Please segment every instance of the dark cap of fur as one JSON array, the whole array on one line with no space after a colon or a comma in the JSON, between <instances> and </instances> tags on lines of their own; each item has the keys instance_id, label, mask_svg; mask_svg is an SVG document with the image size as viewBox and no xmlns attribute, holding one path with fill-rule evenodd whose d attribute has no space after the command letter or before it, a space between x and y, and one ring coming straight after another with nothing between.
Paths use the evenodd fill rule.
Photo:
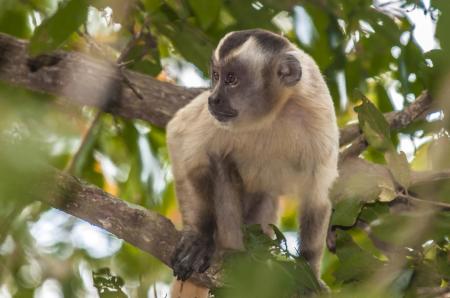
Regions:
<instances>
[{"instance_id":1,"label":"dark cap of fur","mask_svg":"<svg viewBox=\"0 0 450 298\"><path fill-rule=\"evenodd\" d=\"M252 30L248 30L238 31L233 33L225 39L219 50L219 59L223 59L233 51L233 50L238 48L242 45L252 36L255 38L259 46L265 51L271 54L276 54L288 46L288 41L284 38L271 32L259 29L254 29Z\"/></svg>"}]
</instances>

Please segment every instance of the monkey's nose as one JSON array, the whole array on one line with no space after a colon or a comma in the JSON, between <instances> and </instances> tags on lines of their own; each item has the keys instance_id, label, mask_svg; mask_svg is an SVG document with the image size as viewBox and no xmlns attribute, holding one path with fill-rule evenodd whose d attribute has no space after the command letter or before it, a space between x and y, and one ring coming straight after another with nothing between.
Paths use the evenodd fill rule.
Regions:
<instances>
[{"instance_id":1,"label":"monkey's nose","mask_svg":"<svg viewBox=\"0 0 450 298\"><path fill-rule=\"evenodd\" d=\"M208 103L212 105L216 105L220 103L221 101L219 96L215 95L212 95L208 97Z\"/></svg>"}]
</instances>

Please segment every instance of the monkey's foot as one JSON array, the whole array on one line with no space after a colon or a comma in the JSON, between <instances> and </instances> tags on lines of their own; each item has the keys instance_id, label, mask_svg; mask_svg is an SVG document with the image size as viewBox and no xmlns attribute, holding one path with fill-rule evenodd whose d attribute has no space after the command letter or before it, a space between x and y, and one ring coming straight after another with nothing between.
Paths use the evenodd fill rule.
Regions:
<instances>
[{"instance_id":1,"label":"monkey's foot","mask_svg":"<svg viewBox=\"0 0 450 298\"><path fill-rule=\"evenodd\" d=\"M178 280L186 281L191 276L193 272L202 273L207 270L210 265L211 259L214 253L214 242L212 238L195 232L183 232L181 239L177 245L176 249L171 261L172 266L174 273Z\"/></svg>"},{"instance_id":2,"label":"monkey's foot","mask_svg":"<svg viewBox=\"0 0 450 298\"><path fill-rule=\"evenodd\" d=\"M331 292L329 287L328 286L323 280L319 278L318 280L320 287L322 293L327 294L325 293L329 293Z\"/></svg>"}]
</instances>

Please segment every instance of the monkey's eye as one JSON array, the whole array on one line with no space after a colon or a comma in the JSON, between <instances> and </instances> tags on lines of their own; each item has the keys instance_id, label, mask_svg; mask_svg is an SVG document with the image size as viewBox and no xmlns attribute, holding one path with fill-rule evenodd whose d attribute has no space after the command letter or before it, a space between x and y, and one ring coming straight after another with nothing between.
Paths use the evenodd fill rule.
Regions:
<instances>
[{"instance_id":1,"label":"monkey's eye","mask_svg":"<svg viewBox=\"0 0 450 298\"><path fill-rule=\"evenodd\" d=\"M218 81L219 80L219 76L218 72L214 71L213 72L212 76L214 81Z\"/></svg>"},{"instance_id":2,"label":"monkey's eye","mask_svg":"<svg viewBox=\"0 0 450 298\"><path fill-rule=\"evenodd\" d=\"M231 85L236 85L237 81L237 79L234 73L231 72L227 74L225 81L226 84Z\"/></svg>"}]
</instances>

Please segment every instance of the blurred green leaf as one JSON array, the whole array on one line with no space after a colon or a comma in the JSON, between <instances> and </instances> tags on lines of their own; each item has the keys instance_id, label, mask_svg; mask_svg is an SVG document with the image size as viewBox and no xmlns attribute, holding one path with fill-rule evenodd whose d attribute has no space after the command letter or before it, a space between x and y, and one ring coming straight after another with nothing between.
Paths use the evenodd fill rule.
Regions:
<instances>
[{"instance_id":1,"label":"blurred green leaf","mask_svg":"<svg viewBox=\"0 0 450 298\"><path fill-rule=\"evenodd\" d=\"M439 17L438 23L436 29L436 35L440 42L441 47L447 50L450 50L450 37L448 33L448 28L450 28L450 3L449 1L445 1L433 0L432 3L433 6L440 10L441 14Z\"/></svg>"},{"instance_id":2,"label":"blurred green leaf","mask_svg":"<svg viewBox=\"0 0 450 298\"><path fill-rule=\"evenodd\" d=\"M29 21L31 17L31 10L27 8L24 4L16 1L5 1L3 0L0 4L0 32L6 33L21 38L29 38L32 32L32 29Z\"/></svg>"},{"instance_id":3,"label":"blurred green leaf","mask_svg":"<svg viewBox=\"0 0 450 298\"><path fill-rule=\"evenodd\" d=\"M162 1L160 0L144 0L143 2L146 10L151 13L155 12L162 4Z\"/></svg>"},{"instance_id":4,"label":"blurred green leaf","mask_svg":"<svg viewBox=\"0 0 450 298\"><path fill-rule=\"evenodd\" d=\"M388 291L390 295L393 295L390 297L404 297L405 293L405 292L410 284L414 274L414 270L410 269L404 269L397 277L392 283L389 287Z\"/></svg>"},{"instance_id":5,"label":"blurred green leaf","mask_svg":"<svg viewBox=\"0 0 450 298\"><path fill-rule=\"evenodd\" d=\"M367 140L370 145L379 150L383 151L387 150L392 147L390 131L389 125L383 115L368 99L363 96L362 100L362 104L354 108L358 115L359 124L364 133Z\"/></svg>"},{"instance_id":6,"label":"blurred green leaf","mask_svg":"<svg viewBox=\"0 0 450 298\"><path fill-rule=\"evenodd\" d=\"M174 21L168 25L164 19L168 16L159 15L154 18L160 18L159 21L155 24L160 32L169 38L177 50L184 58L193 63L205 74L207 74L209 65L209 59L213 49L213 45L209 37L202 32L197 28L181 21Z\"/></svg>"},{"instance_id":7,"label":"blurred green leaf","mask_svg":"<svg viewBox=\"0 0 450 298\"><path fill-rule=\"evenodd\" d=\"M221 0L189 0L188 2L195 14L200 24L203 29L208 29L211 25L217 18L219 14L221 7Z\"/></svg>"},{"instance_id":8,"label":"blurred green leaf","mask_svg":"<svg viewBox=\"0 0 450 298\"><path fill-rule=\"evenodd\" d=\"M376 203L369 204L365 204L361 211L359 218L364 221L368 223L369 223L375 220L382 215L389 212L389 208L388 204L379 202L374 202Z\"/></svg>"},{"instance_id":9,"label":"blurred green leaf","mask_svg":"<svg viewBox=\"0 0 450 298\"><path fill-rule=\"evenodd\" d=\"M73 33L86 21L89 2L88 0L70 0L62 4L61 4L57 12L52 16L44 21L41 25L37 27L30 41L28 49L32 55L37 55L54 50L61 46L70 36Z\"/></svg>"},{"instance_id":10,"label":"blurred green leaf","mask_svg":"<svg viewBox=\"0 0 450 298\"><path fill-rule=\"evenodd\" d=\"M336 253L338 257L340 265L335 273L336 281L346 283L363 280L368 277L379 268L381 267L383 263L372 255L359 247L345 231L337 230Z\"/></svg>"},{"instance_id":11,"label":"blurred green leaf","mask_svg":"<svg viewBox=\"0 0 450 298\"><path fill-rule=\"evenodd\" d=\"M357 200L348 199L340 201L334 206L334 210L331 219L331 225L336 226L350 226L354 225L357 219L362 207L361 201Z\"/></svg>"},{"instance_id":12,"label":"blurred green leaf","mask_svg":"<svg viewBox=\"0 0 450 298\"><path fill-rule=\"evenodd\" d=\"M383 85L379 84L377 84L375 88L375 90L377 97L377 107L379 108L380 112L384 113L389 112L393 110L393 106L391 102L388 94L386 89Z\"/></svg>"},{"instance_id":13,"label":"blurred green leaf","mask_svg":"<svg viewBox=\"0 0 450 298\"><path fill-rule=\"evenodd\" d=\"M302 257L297 258L287 257L280 258L275 251L271 251L270 247L275 247L281 241L272 239L263 233L259 225L251 225L246 228L246 252L233 253L226 258L224 267L225 275L224 287L214 290L214 297L222 298L225 297L235 298L254 297L268 298L275 297L291 297L294 295L300 295L311 294L320 290L320 286L308 264ZM270 283L261 283L261 280L270 280ZM282 235L278 235L278 239L283 239Z\"/></svg>"},{"instance_id":14,"label":"blurred green leaf","mask_svg":"<svg viewBox=\"0 0 450 298\"><path fill-rule=\"evenodd\" d=\"M389 169L395 180L399 184L404 188L407 189L410 185L411 180L411 176L410 169L408 161L404 152L398 153L394 150L385 153Z\"/></svg>"}]
</instances>

